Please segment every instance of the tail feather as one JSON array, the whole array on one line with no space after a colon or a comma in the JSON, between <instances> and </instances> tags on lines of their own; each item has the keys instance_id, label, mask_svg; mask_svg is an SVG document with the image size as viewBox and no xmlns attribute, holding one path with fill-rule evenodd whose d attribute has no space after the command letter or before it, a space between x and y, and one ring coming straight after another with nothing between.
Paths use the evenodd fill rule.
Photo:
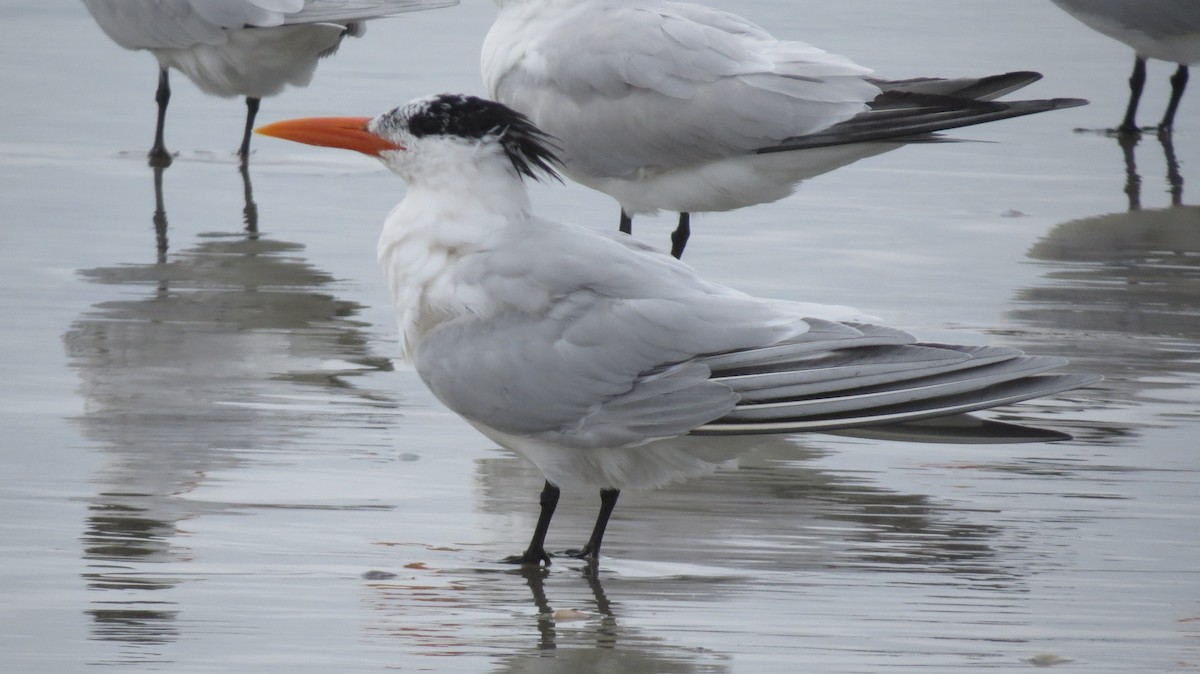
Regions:
<instances>
[{"instance_id":1,"label":"tail feather","mask_svg":"<svg viewBox=\"0 0 1200 674\"><path fill-rule=\"evenodd\" d=\"M984 101L990 101L1018 90L1042 79L1042 74L1031 71L1018 71L976 78L933 78L927 77L902 80L872 80L875 84L885 91L899 91L922 94L931 94Z\"/></svg>"},{"instance_id":2,"label":"tail feather","mask_svg":"<svg viewBox=\"0 0 1200 674\"><path fill-rule=\"evenodd\" d=\"M1027 355L1017 349L1000 346L971 346L916 342L907 332L877 326L806 319L812 329L782 344L698 358L691 363L706 367L708 381L723 385L737 398L731 410L692 431L699 434L734 434L847 429L941 417L1012 403L1094 383L1099 376L1046 374L1068 363L1064 358Z\"/></svg>"},{"instance_id":3,"label":"tail feather","mask_svg":"<svg viewBox=\"0 0 1200 674\"><path fill-rule=\"evenodd\" d=\"M761 154L825 147L854 143L894 140L908 140L941 131L1087 104L1087 100L1070 98L998 102L895 90L885 92L875 99L869 110L818 133L786 139L777 145L757 150Z\"/></svg>"},{"instance_id":4,"label":"tail feather","mask_svg":"<svg viewBox=\"0 0 1200 674\"><path fill-rule=\"evenodd\" d=\"M343 23L349 21L379 18L401 13L447 7L457 5L459 0L309 0L300 12L288 15L285 19L285 24L304 24L330 22L335 23Z\"/></svg>"},{"instance_id":5,"label":"tail feather","mask_svg":"<svg viewBox=\"0 0 1200 674\"><path fill-rule=\"evenodd\" d=\"M863 410L854 410L826 416L807 416L766 421L730 421L720 419L696 429L693 433L701 435L716 435L770 433L801 431L827 431L908 422L963 413L1020 402L1094 384L1102 379L1098 375L1082 374L1042 374L999 383L980 389L943 397Z\"/></svg>"},{"instance_id":6,"label":"tail feather","mask_svg":"<svg viewBox=\"0 0 1200 674\"><path fill-rule=\"evenodd\" d=\"M714 374L713 379L729 386L740 395L742 404L756 403L777 404L784 400L793 400L854 390L861 391L898 382L912 381L915 376L930 377L1005 361L1022 356L1019 350L994 347L980 347L964 352L951 348L907 347L885 347L854 349L851 353L835 353L812 365L811 369L769 368L733 375Z\"/></svg>"},{"instance_id":7,"label":"tail feather","mask_svg":"<svg viewBox=\"0 0 1200 674\"><path fill-rule=\"evenodd\" d=\"M794 418L798 416L825 416L907 404L950 396L1041 373L1060 367L1066 363L1062 358L1023 356L973 367L964 367L948 372L893 381L884 384L848 389L835 395L816 395L795 399L772 400L768 402L740 403L721 420L734 421L763 421Z\"/></svg>"},{"instance_id":8,"label":"tail feather","mask_svg":"<svg viewBox=\"0 0 1200 674\"><path fill-rule=\"evenodd\" d=\"M753 349L749 349L701 357L696 360L705 364L714 372L722 372L743 365L761 365L778 362L784 362L851 346L858 347L893 344L910 344L916 341L914 337L903 331L883 327L840 323L818 319L804 318L810 326L809 331L799 340Z\"/></svg>"}]
</instances>

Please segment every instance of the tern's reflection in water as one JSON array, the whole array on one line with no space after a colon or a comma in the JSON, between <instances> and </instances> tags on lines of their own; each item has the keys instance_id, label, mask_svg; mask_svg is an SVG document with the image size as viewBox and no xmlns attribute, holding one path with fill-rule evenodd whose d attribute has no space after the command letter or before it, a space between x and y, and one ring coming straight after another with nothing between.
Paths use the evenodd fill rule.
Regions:
<instances>
[{"instance_id":1,"label":"tern's reflection in water","mask_svg":"<svg viewBox=\"0 0 1200 674\"><path fill-rule=\"evenodd\" d=\"M1019 339L1030 342L1029 349L1070 356L1080 369L1104 373L1108 380L1098 389L1104 399L1095 402L1112 407L1152 398L1169 413L1196 414L1194 402L1185 409L1169 404L1172 390L1195 389L1200 373L1200 206L1183 205L1183 184L1169 133L1157 136L1166 165L1165 178L1172 205L1160 208L1143 207L1143 178L1134 159L1140 136L1119 138L1124 155L1129 211L1077 219L1059 225L1031 248L1028 255L1046 270L1041 284L1019 291L1011 317L1038 330Z\"/></svg>"},{"instance_id":2,"label":"tern's reflection in water","mask_svg":"<svg viewBox=\"0 0 1200 674\"><path fill-rule=\"evenodd\" d=\"M631 492L613 524L613 537L599 568L571 559L557 559L549 569L536 567L513 571L504 565L483 563L482 568L432 568L418 563L366 583L365 600L377 617L365 632L368 643L398 645L407 655L476 657L495 662L495 672L722 672L730 668L729 659L704 641L661 637L622 619L622 606L643 618L649 613L702 611L703 616L683 617L689 626L726 632L748 620L773 620L771 629L802 637L813 632L812 616L794 607L773 607L770 619L744 614L747 606L768 610L746 596L786 602L815 589L781 591L781 586L821 586L815 578L853 573L857 583L893 584L897 574L911 572L909 586L928 584L943 592L986 590L990 608L1020 603L1040 551L1029 549L997 526L926 495L893 491L871 485L871 476L839 475L811 465L822 453L780 436L760 436L753 456L743 457L735 474L720 474L645 493ZM536 468L521 458L507 457L478 460L476 508L519 540L537 513L528 497L544 480ZM569 547L591 525L594 503L565 496L551 536L554 547ZM499 559L511 545L498 540L483 556Z\"/></svg>"},{"instance_id":3,"label":"tern's reflection in water","mask_svg":"<svg viewBox=\"0 0 1200 674\"><path fill-rule=\"evenodd\" d=\"M367 642L391 643L399 641L406 656L455 657L465 664L475 657L492 664L488 671L514 673L573 674L581 672L619 672L623 674L684 674L697 671L715 674L729 671L729 657L704 648L676 645L622 622L619 602L609 601L600 576L593 571L555 566L553 571L540 567L439 571L420 569L367 584L366 600L378 618L367 630ZM654 596L694 597L710 588L711 579L683 580L673 588L655 581ZM638 581L629 588L621 579L611 579L633 595ZM484 672L484 664L462 668ZM637 598L642 605L649 599L644 595Z\"/></svg>"},{"instance_id":4,"label":"tern's reflection in water","mask_svg":"<svg viewBox=\"0 0 1200 674\"><path fill-rule=\"evenodd\" d=\"M99 445L106 462L93 478L99 494L91 501L83 535L88 587L98 591L89 610L94 638L122 642L128 662L156 659L153 646L178 638L177 614L184 608L173 601L170 589L188 579L189 552L178 532L183 521L209 513L235 510L236 504L203 503L179 497L203 482L209 473L238 467L250 453L296 448L319 426L365 423L364 416L390 415L396 402L352 387L344 378L367 371L390 369L390 360L369 355L367 338L353 317L361 307L324 291L333 279L301 258L302 246L260 236L248 175L242 168L245 191L244 232L210 235L196 246L168 256L161 169L155 171L155 229L159 237L157 262L92 269L81 272L92 283L121 286L124 299L97 304L74 324L64 337L71 364L79 374L86 412L78 419L85 435Z\"/></svg>"},{"instance_id":5,"label":"tern's reflection in water","mask_svg":"<svg viewBox=\"0 0 1200 674\"><path fill-rule=\"evenodd\" d=\"M750 454L740 457L735 474L719 474L648 492L629 492L619 514L602 569L621 559L651 560L668 565L682 562L749 573L871 567L891 571L911 570L988 575L998 584L1012 584L1021 574L1019 569L1004 568L990 545L995 528L980 524L921 494L900 493L870 485L870 477L856 478L815 469L810 462L823 454L786 436L758 436ZM536 518L536 505L528 497L542 480L539 472L522 459L497 458L479 461L480 507L486 513L520 513L522 519ZM587 533L594 503L564 498L551 536L562 549ZM511 523L514 532L529 524L523 521Z\"/></svg>"}]
</instances>

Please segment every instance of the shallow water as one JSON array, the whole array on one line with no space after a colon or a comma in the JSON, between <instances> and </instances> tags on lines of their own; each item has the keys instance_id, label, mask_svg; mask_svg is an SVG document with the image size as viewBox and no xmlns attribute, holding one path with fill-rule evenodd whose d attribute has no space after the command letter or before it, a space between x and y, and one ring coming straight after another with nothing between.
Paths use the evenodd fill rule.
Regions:
<instances>
[{"instance_id":1,"label":"shallow water","mask_svg":"<svg viewBox=\"0 0 1200 674\"><path fill-rule=\"evenodd\" d=\"M897 77L1039 69L1047 78L1024 91L1031 97L1086 96L1093 105L954 133L969 142L903 148L812 180L783 202L698 219L687 259L710 277L758 294L855 306L932 339L998 343L1072 357L1075 370L1104 373L1101 386L988 414L1074 435L1068 443L1008 445L921 444L827 435L782 437L728 472L650 493L622 495L597 577L569 561L526 575L491 562L523 548L535 519L540 476L439 406L395 354L393 318L373 255L378 224L404 188L371 160L259 138L247 175L232 160L243 117L241 103L204 97L178 76L167 130L176 163L157 175L143 162L153 126L153 59L114 47L78 4L10 0L0 5L0 120L0 351L4 476L0 481L0 670L7 672L377 672L736 672L1023 671L1039 665L1080 672L1200 671L1200 405L1200 232L1198 95L1187 96L1170 146L1147 134L1131 149L1093 130L1117 122L1131 55L1039 0L996 3L757 0L724 6ZM323 64L312 87L264 101L262 119L376 112L433 90L479 92L478 45L495 11L488 2L378 23ZM540 213L606 228L616 224L615 204L572 185L535 190ZM595 495L566 493L550 537L556 549L579 544L592 523ZM1161 111L1169 67L1152 63L1144 120ZM637 236L664 245L671 218L639 219Z\"/></svg>"}]
</instances>

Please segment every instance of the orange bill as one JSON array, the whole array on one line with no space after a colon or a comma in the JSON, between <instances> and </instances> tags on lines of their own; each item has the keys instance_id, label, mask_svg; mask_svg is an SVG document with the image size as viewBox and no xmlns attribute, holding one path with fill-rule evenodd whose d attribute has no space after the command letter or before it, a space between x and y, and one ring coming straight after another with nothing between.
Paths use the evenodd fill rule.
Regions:
<instances>
[{"instance_id":1,"label":"orange bill","mask_svg":"<svg viewBox=\"0 0 1200 674\"><path fill-rule=\"evenodd\" d=\"M401 146L382 138L367 130L367 124L371 118L367 117L322 117L318 118L304 118L280 121L257 128L255 132L259 134L312 145L354 150L372 156L377 156L384 151L406 149Z\"/></svg>"}]
</instances>

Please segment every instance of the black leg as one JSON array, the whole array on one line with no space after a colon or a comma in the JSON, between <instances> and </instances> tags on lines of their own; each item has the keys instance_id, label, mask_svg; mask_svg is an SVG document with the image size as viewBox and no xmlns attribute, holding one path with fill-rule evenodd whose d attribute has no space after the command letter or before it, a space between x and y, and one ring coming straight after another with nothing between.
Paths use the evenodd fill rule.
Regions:
<instances>
[{"instance_id":1,"label":"black leg","mask_svg":"<svg viewBox=\"0 0 1200 674\"><path fill-rule=\"evenodd\" d=\"M582 550L567 552L569 556L593 562L597 562L603 537L609 520L620 494L618 489L602 489L600 493L601 499L601 506L590 538Z\"/></svg>"},{"instance_id":2,"label":"black leg","mask_svg":"<svg viewBox=\"0 0 1200 674\"><path fill-rule=\"evenodd\" d=\"M620 215L619 231L626 234L632 234L632 217L626 213L623 208Z\"/></svg>"},{"instance_id":3,"label":"black leg","mask_svg":"<svg viewBox=\"0 0 1200 674\"><path fill-rule=\"evenodd\" d=\"M165 119L168 105L171 96L168 71L166 68L161 68L155 99L158 107L156 129L154 143L148 155L150 166L165 167L170 165L172 160L171 156L165 147L164 136Z\"/></svg>"},{"instance_id":4,"label":"black leg","mask_svg":"<svg viewBox=\"0 0 1200 674\"><path fill-rule=\"evenodd\" d=\"M507 563L527 565L537 565L543 562L547 565L551 564L550 556L545 550L544 545L546 535L560 496L560 488L546 481L540 497L541 510L537 524L529 546L524 553L503 559L502 563Z\"/></svg>"},{"instance_id":5,"label":"black leg","mask_svg":"<svg viewBox=\"0 0 1200 674\"><path fill-rule=\"evenodd\" d=\"M671 235L672 246L671 251L671 255L678 259L681 258L689 238L690 238L690 214L686 212L680 212L677 228Z\"/></svg>"},{"instance_id":6,"label":"black leg","mask_svg":"<svg viewBox=\"0 0 1200 674\"><path fill-rule=\"evenodd\" d=\"M1180 64L1174 75L1170 79L1172 90L1168 106L1159 127L1160 131L1171 131L1175 115L1188 81L1189 74L1187 65Z\"/></svg>"},{"instance_id":7,"label":"black leg","mask_svg":"<svg viewBox=\"0 0 1200 674\"><path fill-rule=\"evenodd\" d=\"M1133 71L1129 79L1130 91L1130 98L1124 119L1117 131L1124 133L1135 133L1139 131L1135 121L1137 109L1146 78L1146 60L1140 56L1135 56L1135 63Z\"/></svg>"},{"instance_id":8,"label":"black leg","mask_svg":"<svg viewBox=\"0 0 1200 674\"><path fill-rule=\"evenodd\" d=\"M250 143L254 124L260 105L260 98L246 97L247 115L242 142L237 154L241 159L243 163L247 161L250 151Z\"/></svg>"}]
</instances>

